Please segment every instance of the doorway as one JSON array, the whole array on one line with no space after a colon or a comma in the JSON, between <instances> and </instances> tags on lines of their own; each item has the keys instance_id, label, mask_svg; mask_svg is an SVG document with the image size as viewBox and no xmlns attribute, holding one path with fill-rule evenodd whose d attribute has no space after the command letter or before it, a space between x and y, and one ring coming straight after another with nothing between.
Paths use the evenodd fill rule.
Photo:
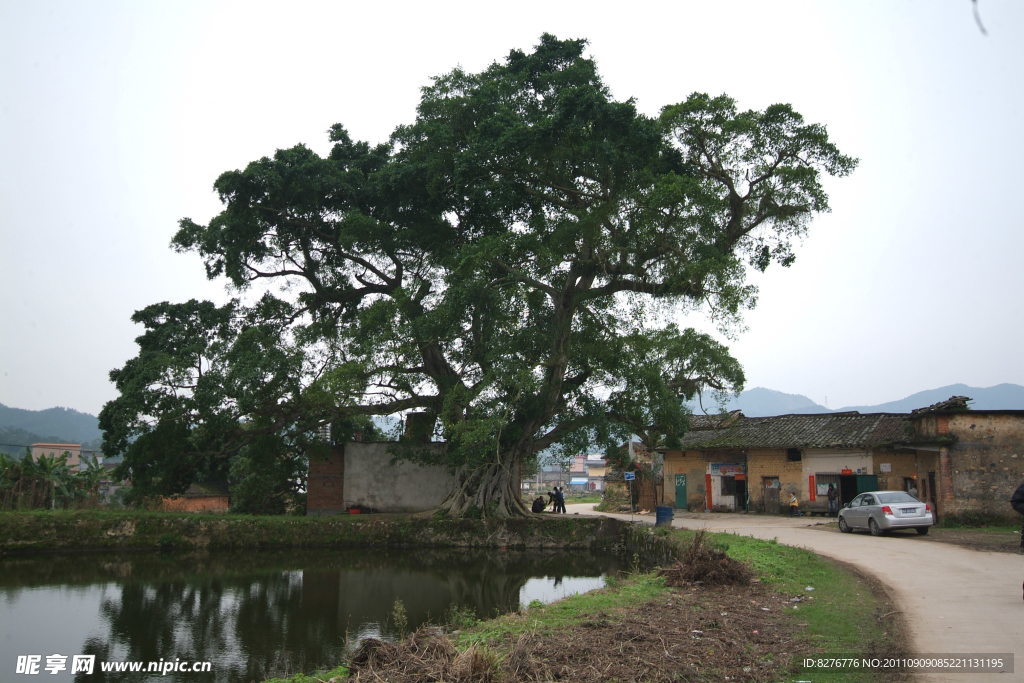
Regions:
<instances>
[{"instance_id":1,"label":"doorway","mask_svg":"<svg viewBox=\"0 0 1024 683\"><path fill-rule=\"evenodd\" d=\"M747 487L747 483L745 475L739 475L735 477L735 508L737 511L741 510L745 512L749 510L748 502Z\"/></svg>"},{"instance_id":2,"label":"doorway","mask_svg":"<svg viewBox=\"0 0 1024 683\"><path fill-rule=\"evenodd\" d=\"M686 474L677 474L675 476L675 507L678 509L688 509L688 504L687 485Z\"/></svg>"},{"instance_id":3,"label":"doorway","mask_svg":"<svg viewBox=\"0 0 1024 683\"><path fill-rule=\"evenodd\" d=\"M929 502L931 503L933 512L933 518L936 524L939 521L936 488L936 475L935 471L929 471L927 476L928 486L928 494Z\"/></svg>"},{"instance_id":4,"label":"doorway","mask_svg":"<svg viewBox=\"0 0 1024 683\"><path fill-rule=\"evenodd\" d=\"M841 474L839 478L840 506L844 505L850 502L858 493L857 482L857 476Z\"/></svg>"}]
</instances>

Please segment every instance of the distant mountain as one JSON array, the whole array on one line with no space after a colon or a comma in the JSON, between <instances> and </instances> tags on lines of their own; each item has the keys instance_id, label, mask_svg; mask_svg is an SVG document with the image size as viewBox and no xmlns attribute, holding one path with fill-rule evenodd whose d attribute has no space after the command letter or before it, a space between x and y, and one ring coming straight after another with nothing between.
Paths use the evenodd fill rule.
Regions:
<instances>
[{"instance_id":1,"label":"distant mountain","mask_svg":"<svg viewBox=\"0 0 1024 683\"><path fill-rule=\"evenodd\" d=\"M963 384L955 384L915 393L899 400L873 405L849 406L833 410L820 405L803 395L786 393L759 387L742 392L738 397L728 400L724 407L726 411L741 410L747 417L759 417L789 414L811 414L854 411L865 413L907 413L915 409L928 406L956 395L969 397L974 400L968 405L974 410L1024 410L1024 386L1013 384L1002 384L987 388L973 387ZM690 404L691 409L698 413L706 412L717 413L720 407L712 401L704 403L704 411L698 406Z\"/></svg>"},{"instance_id":2,"label":"distant mountain","mask_svg":"<svg viewBox=\"0 0 1024 683\"><path fill-rule=\"evenodd\" d=\"M690 404L691 411L698 414L705 412L716 413L722 408L726 411L741 410L747 417L757 417L787 414L810 414L831 412L828 408L817 404L807 397L799 394L789 394L761 387L755 387L727 400L723 406L713 398L709 401L705 399L702 407L694 403Z\"/></svg>"},{"instance_id":3,"label":"distant mountain","mask_svg":"<svg viewBox=\"0 0 1024 683\"><path fill-rule=\"evenodd\" d=\"M0 404L0 439L5 445L2 450L12 453L10 445L27 445L34 442L64 442L94 445L102 438L97 417L68 408L53 408L37 411L13 408Z\"/></svg>"},{"instance_id":4,"label":"distant mountain","mask_svg":"<svg viewBox=\"0 0 1024 683\"><path fill-rule=\"evenodd\" d=\"M856 410L863 413L870 412L890 412L903 413L948 399L952 396L966 396L974 399L968 406L976 410L1024 409L1024 386L1013 384L1001 384L986 388L973 387L963 384L955 384L916 393L902 399L871 406L855 406L842 408L838 411Z\"/></svg>"},{"instance_id":5,"label":"distant mountain","mask_svg":"<svg viewBox=\"0 0 1024 683\"><path fill-rule=\"evenodd\" d=\"M912 394L902 399L875 405L849 406L833 410L820 405L803 395L786 393L761 387L742 392L739 397L728 399L722 404L706 397L702 406L692 402L689 407L696 413L740 410L749 417L759 417L789 414L812 414L853 411L864 413L888 412L904 413L945 400L955 395L967 396L973 399L970 407L977 410L1024 409L1024 386L1013 384L1001 384L987 388L973 387L963 384L954 384ZM13 408L0 404L0 451L19 456L24 453L24 446L37 442L64 442L81 443L87 447L98 448L102 436L96 416L66 408L53 408L37 411ZM400 433L402 422L398 417L374 417L376 427L394 438Z\"/></svg>"}]
</instances>

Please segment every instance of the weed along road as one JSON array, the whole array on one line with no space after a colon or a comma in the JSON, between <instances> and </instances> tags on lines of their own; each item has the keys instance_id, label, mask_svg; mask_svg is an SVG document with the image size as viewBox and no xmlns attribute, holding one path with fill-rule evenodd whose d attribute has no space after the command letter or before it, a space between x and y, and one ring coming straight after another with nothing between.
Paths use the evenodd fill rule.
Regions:
<instances>
[{"instance_id":1,"label":"weed along road","mask_svg":"<svg viewBox=\"0 0 1024 683\"><path fill-rule=\"evenodd\" d=\"M1018 554L979 551L924 539L909 531L880 537L859 533L848 534L812 528L823 523L823 518L687 512L674 518L673 527L739 534L800 547L853 565L884 583L905 618L914 654L940 654L948 657L976 654L1014 653L1014 673L997 674L987 673L960 674L944 673L914 674L913 680L944 681L1024 681L1024 603L1021 586L1024 579L1024 557ZM568 513L595 514L590 504L568 505ZM654 515L633 515L634 520L652 525ZM613 514L616 518L630 520L629 514Z\"/></svg>"}]
</instances>

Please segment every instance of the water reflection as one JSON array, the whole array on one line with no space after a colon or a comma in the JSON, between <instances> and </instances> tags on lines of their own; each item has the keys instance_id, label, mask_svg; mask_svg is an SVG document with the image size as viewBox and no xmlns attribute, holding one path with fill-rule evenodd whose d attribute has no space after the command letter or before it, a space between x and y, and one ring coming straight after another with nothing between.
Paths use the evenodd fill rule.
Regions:
<instances>
[{"instance_id":1,"label":"water reflection","mask_svg":"<svg viewBox=\"0 0 1024 683\"><path fill-rule=\"evenodd\" d=\"M0 567L0 679L12 678L18 654L95 654L98 670L90 677L45 674L47 680L134 681L146 680L229 681L261 680L270 675L333 666L343 658L347 641L368 635L394 637L393 606L402 601L410 630L426 622L440 622L453 606L484 618L511 611L536 599L544 602L600 585L600 575L617 569L616 559L584 553L494 552L323 550L314 552L274 552L195 555L87 555L5 560ZM99 672L99 663L110 661L213 661L212 674L171 675ZM53 607L63 604L65 617Z\"/></svg>"}]
</instances>

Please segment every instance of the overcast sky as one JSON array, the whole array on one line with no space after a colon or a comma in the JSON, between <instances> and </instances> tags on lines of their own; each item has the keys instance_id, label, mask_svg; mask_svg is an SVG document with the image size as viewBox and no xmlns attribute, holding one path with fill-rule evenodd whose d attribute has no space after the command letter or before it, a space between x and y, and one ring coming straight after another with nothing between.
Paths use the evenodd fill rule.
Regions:
<instances>
[{"instance_id":1,"label":"overcast sky","mask_svg":"<svg viewBox=\"0 0 1024 683\"><path fill-rule=\"evenodd\" d=\"M224 285L206 282L199 257L172 253L168 244L182 216L205 222L220 209L211 185L220 173L300 142L326 153L328 126L340 121L356 139L383 142L395 126L412 120L421 85L456 66L477 71L516 48L529 51L543 32L590 39L590 50L616 98L632 97L650 115L696 91L730 94L745 109L788 101L810 121L824 123L841 150L862 160L853 176L828 182L833 212L816 220L791 269L775 269L759 279L760 306L745 317L748 329L730 344L747 371L748 385L802 394L831 407L882 402L945 384L1024 383L1022 293L1024 282L1020 163L1024 156L1024 4L1016 0L979 0L982 35L968 0L821 2L524 2L503 4L500 13L479 2L387 3L214 1L0 0L0 403L32 410L61 405L96 414L115 394L106 374L136 354L133 311L160 300L225 299Z\"/></svg>"}]
</instances>

